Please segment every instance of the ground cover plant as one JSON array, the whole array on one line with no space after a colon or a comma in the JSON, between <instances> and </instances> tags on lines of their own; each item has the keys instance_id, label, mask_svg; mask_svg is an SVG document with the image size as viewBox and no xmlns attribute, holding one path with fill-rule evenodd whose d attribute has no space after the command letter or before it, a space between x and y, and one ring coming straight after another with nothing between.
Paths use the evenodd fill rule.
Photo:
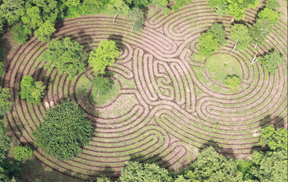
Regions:
<instances>
[{"instance_id":1,"label":"ground cover plant","mask_svg":"<svg viewBox=\"0 0 288 182\"><path fill-rule=\"evenodd\" d=\"M5 130L10 131L12 141L18 142L15 146L27 146L33 149L33 156L20 161L14 160L13 148L2 156L8 156L3 166L3 174L10 180L14 176L20 181L119 181L122 174L123 180L136 178L180 181L228 181L232 178L236 181L287 181L284 174L287 157L282 150L285 146L281 138L287 128L287 67L280 64L273 66L274 74L269 74L261 59L273 51L282 56L282 64L287 65L287 22L284 16L280 16L277 23L270 22L275 19L260 13L267 6L262 2L256 7L245 10L245 18L233 21L232 13L217 17L206 1L193 1L185 3L177 10L173 1L165 1L164 5L156 8L152 1L141 0L137 1L125 0L123 6L128 5L130 11L137 7L141 15L138 31L131 31L134 22L128 19L129 14L118 14L113 24L113 15L109 16L106 10L109 4L113 5L116 1L73 1L57 1L51 15L47 13L46 17L54 17L57 9L57 19L61 20L61 15L84 16L51 22L56 30L52 35L53 41L62 40L68 37L79 44L79 51L87 53L84 69L71 77L65 71L61 72L47 61L36 61L47 51L49 42L44 43L35 36L36 32L48 19L43 18L45 3L52 6L54 1L44 1L44 6L38 1L33 1L25 11L27 18L34 18L31 24L36 23L36 28L30 28L32 33L27 42L20 46L11 41L13 34L5 34L1 46L4 50L4 74L1 81L1 88L8 88L12 97L7 99L12 102L12 109L4 118ZM47 123L46 113L61 106L68 98L79 106L76 106L86 114L84 118L91 127L91 134L86 145L74 144L79 148L55 146L55 156L49 155L49 150L37 145L37 137L32 134ZM43 82L45 86L45 94L38 105L28 102L19 95L21 91L21 81L25 75L33 75L34 80ZM222 45L205 57L200 54L200 36L210 31L214 42ZM241 84L234 90L225 85L225 77L236 74ZM109 49L96 56L98 48L102 41L113 42L113 49ZM60 127L64 129L69 127L63 118L49 126L51 130ZM89 63L88 55L94 61L101 66L102 73ZM239 2L229 2L229 12L235 6L246 7ZM70 135L59 132L59 139L71 139ZM274 130L265 131L265 125L273 124ZM59 159L56 155L64 156L61 150L70 155L64 159ZM18 23L29 27L19 16ZM75 72L81 66L76 65L72 67ZM44 139L54 136L55 142L57 134L41 138ZM6 19L2 23L9 29L8 24ZM65 62L62 66L69 66L72 62ZM283 11L283 7L272 11ZM162 12L169 9L167 16ZM74 56L75 51L71 49L70 53ZM71 120L79 117L73 115ZM38 26L37 21L44 23ZM101 64L106 60L109 64ZM233 15L236 19L236 10ZM63 8L61 12L58 5Z\"/></svg>"}]
</instances>

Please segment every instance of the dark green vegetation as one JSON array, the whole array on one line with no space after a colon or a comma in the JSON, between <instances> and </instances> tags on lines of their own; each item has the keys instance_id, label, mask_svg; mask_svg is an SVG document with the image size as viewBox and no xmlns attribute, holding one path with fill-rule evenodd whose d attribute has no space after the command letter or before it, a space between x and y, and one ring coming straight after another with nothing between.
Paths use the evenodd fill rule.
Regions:
<instances>
[{"instance_id":1,"label":"dark green vegetation","mask_svg":"<svg viewBox=\"0 0 288 182\"><path fill-rule=\"evenodd\" d=\"M258 58L261 63L264 67L270 74L274 74L277 70L277 65L285 66L285 63L283 58L280 53L276 52L277 51L273 51L269 53L268 53L263 57Z\"/></svg>"},{"instance_id":2,"label":"dark green vegetation","mask_svg":"<svg viewBox=\"0 0 288 182\"><path fill-rule=\"evenodd\" d=\"M86 61L87 57L87 53L83 50L83 46L82 46L76 41L71 41L70 37L66 37L62 40L57 40L53 39L50 43L47 44L48 50L45 51L38 59L39 61L48 62L48 64L45 64L45 68L51 70L52 70L55 66L60 74L66 73L69 75L68 79L72 79L73 77L74 76L85 71L85 67L86 65L84 61Z\"/></svg>"},{"instance_id":3,"label":"dark green vegetation","mask_svg":"<svg viewBox=\"0 0 288 182\"><path fill-rule=\"evenodd\" d=\"M29 75L25 75L27 76L24 76L20 84L21 90L21 92L19 92L19 96L20 95L22 99L26 99L28 103L40 104L40 102L44 95L44 90L46 86L45 85L44 86L42 81L35 82L34 78Z\"/></svg>"},{"instance_id":4,"label":"dark green vegetation","mask_svg":"<svg viewBox=\"0 0 288 182\"><path fill-rule=\"evenodd\" d=\"M225 85L230 88L233 89L238 89L236 88L240 85L241 81L237 75L227 75L225 79Z\"/></svg>"},{"instance_id":5,"label":"dark green vegetation","mask_svg":"<svg viewBox=\"0 0 288 182\"><path fill-rule=\"evenodd\" d=\"M45 112L45 117L44 115L43 121L37 129L33 133L35 140L35 144L41 148L46 149L49 154L56 158L65 160L70 159L81 152L81 147L88 144L92 133L92 127L89 121L87 120L86 115L76 102L68 101L56 106L49 110Z\"/></svg>"},{"instance_id":6,"label":"dark green vegetation","mask_svg":"<svg viewBox=\"0 0 288 182\"><path fill-rule=\"evenodd\" d=\"M9 113L12 108L12 103L13 105L12 101L8 100L12 97L10 94L9 88L1 88L0 86L0 114L2 115L6 113Z\"/></svg>"}]
</instances>

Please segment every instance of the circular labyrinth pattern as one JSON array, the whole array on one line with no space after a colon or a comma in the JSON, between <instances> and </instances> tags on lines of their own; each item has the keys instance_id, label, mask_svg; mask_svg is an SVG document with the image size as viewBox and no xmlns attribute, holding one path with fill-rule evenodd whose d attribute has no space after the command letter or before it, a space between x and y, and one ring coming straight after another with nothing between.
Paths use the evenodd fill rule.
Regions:
<instances>
[{"instance_id":1,"label":"circular labyrinth pattern","mask_svg":"<svg viewBox=\"0 0 288 182\"><path fill-rule=\"evenodd\" d=\"M287 67L278 67L277 74L269 75L258 61L255 65L250 63L255 51L251 44L247 50L230 52L234 45L230 38L226 45L214 54L228 54L238 61L242 70L242 89L235 93L230 93L230 89L216 83L210 78L204 63L193 60L191 56L198 53L198 39L201 33L209 28L215 20L220 20L210 9L206 1L199 1L185 6L178 11L165 16L160 12L155 14L146 22L143 30L138 33L130 33L131 22L118 18L114 25L111 17L88 16L72 19L56 24L57 32L53 35L56 39L66 36L70 36L84 46L87 53L95 48L100 41L108 38L117 42L121 50L121 56L109 70L114 73L113 80L121 87L118 96L101 107L94 105L91 100L84 102L76 93L80 78L85 75L91 80L94 75L91 68L72 80L68 80L66 74L60 75L55 68L50 72L44 69L44 63L37 62L37 58L47 49L46 43L39 42L36 38L19 47L12 59L7 73L3 79L3 86L13 88L14 109L7 117L8 123L19 141L26 143L33 142L31 134L39 125L46 110L61 102L61 99L71 97L81 106L93 121L95 132L89 146L84 147L82 153L73 160L61 161L54 159L39 149L34 152L35 157L39 159L42 163L58 171L82 180L89 179L96 177L103 173L111 177L119 175L125 161L132 160L156 162L159 166L178 168L194 159L203 145L214 145L221 153L238 157L244 156L250 153L252 148L257 145L260 127L271 122L280 127L287 124ZM19 98L19 84L24 75L31 75L38 80L43 81L46 86L46 95L42 103L38 107ZM273 47L284 56L287 65L287 25L280 21L274 31L268 35L265 44L258 47L258 52L262 55ZM251 24L255 19L256 9L246 11L245 21ZM229 38L230 16L223 16L221 20Z\"/></svg>"}]
</instances>

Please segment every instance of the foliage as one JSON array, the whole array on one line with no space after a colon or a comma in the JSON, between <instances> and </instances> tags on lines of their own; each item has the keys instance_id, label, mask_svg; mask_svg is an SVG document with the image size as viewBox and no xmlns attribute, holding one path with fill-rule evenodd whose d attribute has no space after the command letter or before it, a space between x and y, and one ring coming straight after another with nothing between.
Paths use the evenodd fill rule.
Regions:
<instances>
[{"instance_id":1,"label":"foliage","mask_svg":"<svg viewBox=\"0 0 288 182\"><path fill-rule=\"evenodd\" d=\"M226 77L224 82L225 82L226 87L228 87L232 89L236 89L238 86L239 88L239 86L241 82L238 76L236 75L234 75L230 76L232 75L227 75L227 77Z\"/></svg>"},{"instance_id":2,"label":"foliage","mask_svg":"<svg viewBox=\"0 0 288 182\"><path fill-rule=\"evenodd\" d=\"M3 0L3 2L0 6L0 16L7 20L8 25L13 25L18 22L19 22L21 16L22 17L25 13L24 5L25 1L23 0Z\"/></svg>"},{"instance_id":3,"label":"foliage","mask_svg":"<svg viewBox=\"0 0 288 182\"><path fill-rule=\"evenodd\" d=\"M142 164L136 161L134 162L129 161L124 164L126 164L124 168L123 168L121 172L121 176L119 178L119 182L126 182L145 181L157 181L173 182L172 177L170 177L168 172L166 169L162 168L155 164Z\"/></svg>"},{"instance_id":4,"label":"foliage","mask_svg":"<svg viewBox=\"0 0 288 182\"><path fill-rule=\"evenodd\" d=\"M285 66L285 63L283 57L280 55L281 54L275 51L274 51L272 52L271 52L267 54L263 57L258 58L261 63L266 70L271 74L274 74L277 70L277 66L278 64L284 66Z\"/></svg>"},{"instance_id":5,"label":"foliage","mask_svg":"<svg viewBox=\"0 0 288 182\"><path fill-rule=\"evenodd\" d=\"M105 94L106 93L110 90L112 89L112 84L113 82L108 78L103 76L103 75L100 74L98 75L94 78L92 82L93 82L93 93L94 91L98 93L98 97L100 94L100 96Z\"/></svg>"},{"instance_id":6,"label":"foliage","mask_svg":"<svg viewBox=\"0 0 288 182\"><path fill-rule=\"evenodd\" d=\"M287 129L283 128L282 128L275 130L273 125L271 124L261 129L260 136L260 143L258 143L264 147L267 145L271 150L275 150L279 151L282 150L287 152L287 141Z\"/></svg>"},{"instance_id":7,"label":"foliage","mask_svg":"<svg viewBox=\"0 0 288 182\"><path fill-rule=\"evenodd\" d=\"M242 178L242 173L240 173L237 169L235 162L232 158L226 158L223 156L218 154L218 152L211 146L203 149L194 162L190 165L191 169L184 171L184 174L182 178L189 179L193 181L209 181L213 182L222 181L240 181Z\"/></svg>"},{"instance_id":8,"label":"foliage","mask_svg":"<svg viewBox=\"0 0 288 182\"><path fill-rule=\"evenodd\" d=\"M116 16L114 17L115 19L118 14L123 15L130 13L129 12L129 7L125 2L124 0L114 0L116 1L112 4L109 4L107 7L107 9L109 16ZM113 21L114 23L114 20Z\"/></svg>"},{"instance_id":9,"label":"foliage","mask_svg":"<svg viewBox=\"0 0 288 182\"><path fill-rule=\"evenodd\" d=\"M25 30L25 31L27 34L31 34L32 33L31 28L34 29L35 29L43 24L43 21L40 14L40 9L37 7L30 7L32 8L27 8L24 16L22 16L22 21L25 25L24 24Z\"/></svg>"},{"instance_id":10,"label":"foliage","mask_svg":"<svg viewBox=\"0 0 288 182\"><path fill-rule=\"evenodd\" d=\"M80 0L67 0L65 3L65 5L69 7L70 6L76 6L80 4Z\"/></svg>"},{"instance_id":11,"label":"foliage","mask_svg":"<svg viewBox=\"0 0 288 182\"><path fill-rule=\"evenodd\" d=\"M231 35L231 39L234 43L235 42L239 41L238 42L236 47L240 49L240 50L243 49L247 48L248 45L252 42L252 38L249 34L249 29L245 25L239 24L235 24L231 26L230 37Z\"/></svg>"},{"instance_id":12,"label":"foliage","mask_svg":"<svg viewBox=\"0 0 288 182\"><path fill-rule=\"evenodd\" d=\"M176 2L172 7L173 10L176 11L182 6L186 4L191 3L191 0L177 0Z\"/></svg>"},{"instance_id":13,"label":"foliage","mask_svg":"<svg viewBox=\"0 0 288 182\"><path fill-rule=\"evenodd\" d=\"M60 104L51 109L46 111L44 116L43 121L40 125L32 134L35 138L35 145L36 145L44 149L47 149L49 154L56 158L67 160L72 158L81 152L81 147L88 144L90 138L92 134L92 128L90 122L86 118L87 116L77 103L71 101L67 101Z\"/></svg>"},{"instance_id":14,"label":"foliage","mask_svg":"<svg viewBox=\"0 0 288 182\"><path fill-rule=\"evenodd\" d=\"M248 160L238 160L236 161L237 165L237 170L241 172L243 176L243 178L242 179L246 181L248 180L255 179L251 173L250 173L252 165L253 165L253 162Z\"/></svg>"},{"instance_id":15,"label":"foliage","mask_svg":"<svg viewBox=\"0 0 288 182\"><path fill-rule=\"evenodd\" d=\"M4 134L2 120L0 120L0 163L4 161L6 157L6 152L9 151L9 147L10 149L9 144L10 138Z\"/></svg>"},{"instance_id":16,"label":"foliage","mask_svg":"<svg viewBox=\"0 0 288 182\"><path fill-rule=\"evenodd\" d=\"M28 104L29 103L40 104L40 102L44 95L44 90L46 86L45 85L44 86L42 81L35 82L35 80L29 75L25 75L27 76L24 76L20 84L21 90L22 91L18 94L20 95L22 99L27 99Z\"/></svg>"},{"instance_id":17,"label":"foliage","mask_svg":"<svg viewBox=\"0 0 288 182\"><path fill-rule=\"evenodd\" d=\"M14 159L16 159L18 161L22 161L22 159L26 159L25 160L31 157L33 153L33 150L27 146L21 147L23 146L17 146L13 148L13 153L15 154Z\"/></svg>"},{"instance_id":18,"label":"foliage","mask_svg":"<svg viewBox=\"0 0 288 182\"><path fill-rule=\"evenodd\" d=\"M0 57L0 79L1 79L1 78L5 73L4 66L3 62L1 62L2 61L2 57ZM2 56L1 49L0 47L0 56Z\"/></svg>"},{"instance_id":19,"label":"foliage","mask_svg":"<svg viewBox=\"0 0 288 182\"><path fill-rule=\"evenodd\" d=\"M10 112L12 108L12 103L13 105L12 101L10 101L8 100L12 97L9 92L10 92L9 89L10 88L4 88L0 87L0 115L2 115L6 113L9 113Z\"/></svg>"},{"instance_id":20,"label":"foliage","mask_svg":"<svg viewBox=\"0 0 288 182\"><path fill-rule=\"evenodd\" d=\"M132 2L135 8L136 7L141 8L146 7L150 4L153 3L149 0L133 0L133 2Z\"/></svg>"},{"instance_id":21,"label":"foliage","mask_svg":"<svg viewBox=\"0 0 288 182\"><path fill-rule=\"evenodd\" d=\"M254 177L259 179L256 181L265 181L274 182L287 181L287 165L288 167L287 158L287 149L286 152L280 151L271 151L267 152L264 154L261 152L254 151L252 154L252 159L253 165L251 168L250 172Z\"/></svg>"},{"instance_id":22,"label":"foliage","mask_svg":"<svg viewBox=\"0 0 288 182\"><path fill-rule=\"evenodd\" d=\"M170 8L166 7L163 9L163 14L166 15L170 14L172 11Z\"/></svg>"},{"instance_id":23,"label":"foliage","mask_svg":"<svg viewBox=\"0 0 288 182\"><path fill-rule=\"evenodd\" d=\"M102 177L97 178L97 182L110 182L112 181L108 178L104 176L100 176Z\"/></svg>"},{"instance_id":24,"label":"foliage","mask_svg":"<svg viewBox=\"0 0 288 182\"><path fill-rule=\"evenodd\" d=\"M52 23L48 20L49 21L47 21L39 27L40 28L35 31L35 36L38 37L39 40L43 42L48 42L50 39L50 37L54 31L56 31L55 27L54 29L54 24Z\"/></svg>"},{"instance_id":25,"label":"foliage","mask_svg":"<svg viewBox=\"0 0 288 182\"><path fill-rule=\"evenodd\" d=\"M265 0L265 7L271 9L276 10L281 7L280 3L276 0Z\"/></svg>"},{"instance_id":26,"label":"foliage","mask_svg":"<svg viewBox=\"0 0 288 182\"><path fill-rule=\"evenodd\" d=\"M208 0L208 4L209 3L211 9L214 8L217 15L221 17L226 14L227 14L226 9L227 11L227 7L226 0Z\"/></svg>"},{"instance_id":27,"label":"foliage","mask_svg":"<svg viewBox=\"0 0 288 182\"><path fill-rule=\"evenodd\" d=\"M199 52L202 56L207 57L208 57L213 54L215 50L219 47L218 41L214 38L214 36L212 32L208 32L206 33L202 33L200 37L199 38Z\"/></svg>"},{"instance_id":28,"label":"foliage","mask_svg":"<svg viewBox=\"0 0 288 182\"><path fill-rule=\"evenodd\" d=\"M161 8L163 8L168 5L169 1L167 0L152 0L152 4L153 4L158 7Z\"/></svg>"},{"instance_id":29,"label":"foliage","mask_svg":"<svg viewBox=\"0 0 288 182\"><path fill-rule=\"evenodd\" d=\"M29 32L27 35L27 33L24 26L21 24L16 24L18 25L14 25L11 30L12 35L13 33L14 41L17 43L21 44L25 43L28 38L28 36Z\"/></svg>"},{"instance_id":30,"label":"foliage","mask_svg":"<svg viewBox=\"0 0 288 182\"><path fill-rule=\"evenodd\" d=\"M90 53L88 61L91 66L93 67L95 75L97 76L99 74L104 74L106 66L112 66L115 61L115 58L119 58L120 54L118 50L114 41L110 40L104 40L100 42L97 48Z\"/></svg>"},{"instance_id":31,"label":"foliage","mask_svg":"<svg viewBox=\"0 0 288 182\"><path fill-rule=\"evenodd\" d=\"M217 23L213 24L212 24L211 28L207 31L209 32L213 32L212 33L214 37L214 39L216 39L218 43L219 47L226 43L227 42L225 38L226 37L225 35L225 31L222 25Z\"/></svg>"},{"instance_id":32,"label":"foliage","mask_svg":"<svg viewBox=\"0 0 288 182\"><path fill-rule=\"evenodd\" d=\"M144 12L140 9L136 7L135 7L131 9L129 13L128 18L133 23L132 30L136 32L142 29L144 22L145 22L144 17Z\"/></svg>"},{"instance_id":33,"label":"foliage","mask_svg":"<svg viewBox=\"0 0 288 182\"><path fill-rule=\"evenodd\" d=\"M87 59L87 53L83 50L83 46L82 46L76 41L71 41L70 37L65 37L65 39L63 40L54 40L54 38L51 42L47 44L48 50L47 50L37 59L44 62L48 62L45 66L45 68L51 70L55 67L56 67L60 74L67 73L69 77L67 78L69 79L73 78L73 76L85 71L85 67L86 65L84 61Z\"/></svg>"},{"instance_id":34,"label":"foliage","mask_svg":"<svg viewBox=\"0 0 288 182\"><path fill-rule=\"evenodd\" d=\"M226 12L231 15L237 20L241 20L240 19L245 17L245 13L244 15L245 9L254 8L259 4L259 0L251 0L247 1L239 0L226 0L227 8Z\"/></svg>"},{"instance_id":35,"label":"foliage","mask_svg":"<svg viewBox=\"0 0 288 182\"><path fill-rule=\"evenodd\" d=\"M268 8L264 8L264 9L260 11L258 15L259 19L267 19L272 23L277 24L279 20L279 14L278 12Z\"/></svg>"},{"instance_id":36,"label":"foliage","mask_svg":"<svg viewBox=\"0 0 288 182\"><path fill-rule=\"evenodd\" d=\"M274 24L267 19L257 19L256 23L253 26L249 25L249 33L252 38L253 42L257 44L263 44L265 40L267 35L272 31L272 25Z\"/></svg>"}]
</instances>

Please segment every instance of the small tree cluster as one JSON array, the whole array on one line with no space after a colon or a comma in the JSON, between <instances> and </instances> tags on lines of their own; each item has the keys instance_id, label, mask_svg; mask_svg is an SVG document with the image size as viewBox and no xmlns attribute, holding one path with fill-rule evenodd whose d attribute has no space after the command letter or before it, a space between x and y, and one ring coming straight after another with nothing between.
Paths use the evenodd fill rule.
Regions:
<instances>
[{"instance_id":1,"label":"small tree cluster","mask_svg":"<svg viewBox=\"0 0 288 182\"><path fill-rule=\"evenodd\" d=\"M214 51L215 51L225 43L227 42L225 38L225 31L221 24L214 23L212 26L207 32L208 33L202 33L200 37L199 38L199 52L202 56L207 57L208 57L214 53Z\"/></svg>"},{"instance_id":2,"label":"small tree cluster","mask_svg":"<svg viewBox=\"0 0 288 182\"><path fill-rule=\"evenodd\" d=\"M235 42L235 45L232 51L237 47L237 48L241 50L242 49L246 49L248 45L252 42L252 37L250 36L248 27L242 24L235 24L231 26L230 36L232 41Z\"/></svg>"},{"instance_id":3,"label":"small tree cluster","mask_svg":"<svg viewBox=\"0 0 288 182\"><path fill-rule=\"evenodd\" d=\"M45 117L44 115L43 121L37 129L33 131L32 136L35 137L35 145L47 150L49 154L56 158L67 160L72 158L81 152L81 147L87 145L92 134L92 127L90 123L86 118L87 116L77 103L71 101L67 101L60 104L45 112Z\"/></svg>"},{"instance_id":4,"label":"small tree cluster","mask_svg":"<svg viewBox=\"0 0 288 182\"><path fill-rule=\"evenodd\" d=\"M31 157L33 153L33 150L27 146L21 147L23 146L17 146L13 148L14 158L15 159L18 161L22 161L22 159L27 159Z\"/></svg>"},{"instance_id":5,"label":"small tree cluster","mask_svg":"<svg viewBox=\"0 0 288 182\"><path fill-rule=\"evenodd\" d=\"M227 77L226 77L224 82L225 82L226 87L228 87L234 90L235 89L237 89L241 83L241 81L237 75L234 75L230 76L232 75L227 75Z\"/></svg>"},{"instance_id":6,"label":"small tree cluster","mask_svg":"<svg viewBox=\"0 0 288 182\"><path fill-rule=\"evenodd\" d=\"M280 53L276 52L277 51L273 51L267 54L263 57L258 58L261 63L265 69L266 70L271 74L274 74L277 70L277 65L280 65L285 66L285 63L283 58Z\"/></svg>"},{"instance_id":7,"label":"small tree cluster","mask_svg":"<svg viewBox=\"0 0 288 182\"><path fill-rule=\"evenodd\" d=\"M24 76L20 84L21 90L22 91L18 94L20 95L22 99L26 99L28 103L40 104L40 102L44 95L44 90L46 87L43 83L42 81L35 82L35 80L29 75L25 76Z\"/></svg>"},{"instance_id":8,"label":"small tree cluster","mask_svg":"<svg viewBox=\"0 0 288 182\"><path fill-rule=\"evenodd\" d=\"M56 67L60 74L64 73L64 72L68 74L68 79L72 79L75 75L81 74L80 73L85 71L85 67L86 65L84 61L88 60L87 59L87 53L83 50L83 46L82 46L76 41L71 41L70 37L66 37L62 40L54 40L54 39L49 43L47 44L48 50L47 50L37 59L40 61L47 62L49 63L45 65L45 68L51 70L55 67Z\"/></svg>"},{"instance_id":9,"label":"small tree cluster","mask_svg":"<svg viewBox=\"0 0 288 182\"><path fill-rule=\"evenodd\" d=\"M131 9L129 13L128 18L131 22L132 20L133 26L132 24L131 32L136 31L136 32L142 29L145 19L144 21L144 12L140 9L136 7L135 7Z\"/></svg>"},{"instance_id":10,"label":"small tree cluster","mask_svg":"<svg viewBox=\"0 0 288 182\"><path fill-rule=\"evenodd\" d=\"M90 53L88 61L91 66L93 67L95 75L97 76L99 74L104 74L105 72L105 68L108 66L112 66L115 61L115 58L119 58L120 54L117 47L115 42L111 40L104 40L102 41L101 41L96 49L91 52Z\"/></svg>"}]
</instances>

